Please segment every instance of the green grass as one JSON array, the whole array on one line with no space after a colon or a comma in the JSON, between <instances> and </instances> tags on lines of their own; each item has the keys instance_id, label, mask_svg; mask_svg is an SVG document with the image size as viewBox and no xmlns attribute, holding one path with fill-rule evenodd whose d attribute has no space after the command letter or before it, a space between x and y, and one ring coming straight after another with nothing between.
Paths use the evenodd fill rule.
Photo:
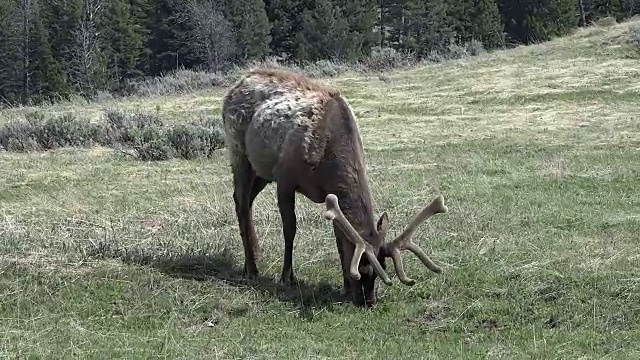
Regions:
<instances>
[{"instance_id":1,"label":"green grass","mask_svg":"<svg viewBox=\"0 0 640 360\"><path fill-rule=\"evenodd\" d=\"M289 289L277 283L282 263L283 241L273 185L256 198L255 218L266 257L258 264L263 276L251 282L242 278L242 247L235 218L229 169L224 149L210 159L140 162L106 149L62 149L39 153L0 152L0 358L341 358L625 358L640 357L640 123L638 117L638 62L608 48L628 29L629 23L604 29L595 27L548 43L387 74L387 82L375 76L339 77L326 80L342 89L357 114L365 146L376 212L389 211L392 235L397 234L412 215L435 196L444 193L450 211L430 219L417 233L417 241L445 271L438 276L426 270L411 253L404 256L408 275L419 281L414 287L380 285L380 303L372 309L360 309L342 300L338 257L331 228L322 217L323 206L298 197L298 228L293 263L302 284ZM104 108L154 109L185 122L198 111L218 115L224 89L187 95L139 98L88 104L64 103L36 109L50 113L74 112L95 119ZM35 109L22 108L0 111L1 122Z\"/></svg>"}]
</instances>

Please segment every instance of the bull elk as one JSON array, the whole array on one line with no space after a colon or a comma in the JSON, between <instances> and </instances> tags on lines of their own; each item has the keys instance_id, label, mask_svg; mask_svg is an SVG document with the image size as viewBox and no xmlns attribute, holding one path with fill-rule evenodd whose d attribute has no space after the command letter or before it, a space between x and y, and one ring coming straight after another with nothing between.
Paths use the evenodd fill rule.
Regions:
<instances>
[{"instance_id":1,"label":"bull elk","mask_svg":"<svg viewBox=\"0 0 640 360\"><path fill-rule=\"evenodd\" d=\"M384 211L375 223L373 216L372 198L369 188L362 143L358 127L351 109L338 91L294 72L270 69L254 69L236 83L224 97L222 110L226 142L233 175L235 209L244 249L244 273L250 277L258 274L256 259L262 254L253 223L252 205L257 195L270 183L276 182L277 202L282 221L284 241L284 259L280 281L288 285L297 282L292 266L293 244L296 233L295 194L300 193L315 203L326 203L325 219L331 220L342 267L344 292L352 294L354 303L371 305L376 302L376 277L380 277L388 285L393 284L385 272L385 258L391 257L400 282L410 286L416 282L405 274L400 253L404 249L412 252L431 270L437 273L442 271L412 239L417 227L433 214L447 212L443 197L439 196L417 214L400 235L390 242L384 242L389 226L388 214Z\"/></svg>"}]
</instances>

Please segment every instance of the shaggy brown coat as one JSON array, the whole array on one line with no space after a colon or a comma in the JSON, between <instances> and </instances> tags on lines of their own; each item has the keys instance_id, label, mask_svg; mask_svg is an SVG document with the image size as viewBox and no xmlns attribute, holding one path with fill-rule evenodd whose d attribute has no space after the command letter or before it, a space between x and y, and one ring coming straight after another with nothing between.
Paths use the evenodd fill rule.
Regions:
<instances>
[{"instance_id":1,"label":"shaggy brown coat","mask_svg":"<svg viewBox=\"0 0 640 360\"><path fill-rule=\"evenodd\" d=\"M250 276L258 274L256 260L261 252L253 223L252 205L255 198L268 183L275 182L277 187L278 206L282 219L285 244L281 282L290 284L296 281L292 266L293 243L296 232L295 193L299 192L315 203L325 202L327 207L326 218L333 221L336 242L341 261L345 291L352 293L357 303L372 304L376 302L375 280L378 275L388 284L392 283L384 271L385 257L392 257L398 276L402 282L410 285L415 282L404 275L399 250L408 249L415 253L427 267L436 272L441 270L410 240L417 226L433 214L446 211L442 197L438 197L418 214L401 235L392 242L384 243L388 227L388 217L385 211L375 222L360 133L352 111L338 91L294 72L269 69L254 69L230 89L223 101L223 116L226 141L233 174L235 207L245 254L244 272Z\"/></svg>"}]
</instances>

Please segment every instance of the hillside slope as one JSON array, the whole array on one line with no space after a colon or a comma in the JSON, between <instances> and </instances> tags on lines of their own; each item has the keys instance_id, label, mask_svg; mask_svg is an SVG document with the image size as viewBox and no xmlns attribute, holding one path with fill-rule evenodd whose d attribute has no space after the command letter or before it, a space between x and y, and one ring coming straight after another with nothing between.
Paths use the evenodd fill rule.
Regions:
<instances>
[{"instance_id":1,"label":"hillside slope","mask_svg":"<svg viewBox=\"0 0 640 360\"><path fill-rule=\"evenodd\" d=\"M388 73L383 76L344 75L325 80L341 88L357 115L365 145L376 215L388 210L391 224L390 236L397 234L416 211L437 194L444 194L450 211L430 219L417 233L416 240L444 270L439 276L430 272L411 254L404 255L406 273L419 282L413 287L402 286L393 275L394 286L379 285L380 303L372 309L359 309L343 301L337 251L330 226L322 216L323 207L300 197L296 203L299 229L295 240L294 267L301 283L289 289L276 283L282 266L283 239L273 186L268 187L256 200L254 215L265 256L258 264L262 277L249 282L242 277L242 246L237 230L228 161L223 150L209 159L141 162L109 149L68 149L29 153L0 152L0 330L0 357L97 358L109 357L232 358L409 358L638 358L640 354L640 289L638 249L640 245L640 111L640 62L629 42L629 30L640 22L630 22L607 28L591 28L548 43ZM86 104L70 102L35 109L48 116L70 111L85 119L98 119L105 108L156 110L177 123L201 113L219 114L224 88L183 95L107 100ZM31 108L1 110L0 122L18 118Z\"/></svg>"}]
</instances>

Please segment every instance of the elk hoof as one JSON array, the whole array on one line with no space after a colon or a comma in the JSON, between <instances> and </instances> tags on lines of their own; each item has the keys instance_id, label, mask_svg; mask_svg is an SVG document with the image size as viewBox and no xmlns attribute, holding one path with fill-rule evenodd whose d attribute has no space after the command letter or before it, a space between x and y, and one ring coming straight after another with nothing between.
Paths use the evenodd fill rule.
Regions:
<instances>
[{"instance_id":1,"label":"elk hoof","mask_svg":"<svg viewBox=\"0 0 640 360\"><path fill-rule=\"evenodd\" d=\"M286 274L282 274L281 277L280 281L282 285L289 286L296 285L298 284L298 280L296 276L295 276L292 271L288 276Z\"/></svg>"},{"instance_id":2,"label":"elk hoof","mask_svg":"<svg viewBox=\"0 0 640 360\"><path fill-rule=\"evenodd\" d=\"M244 267L243 274L246 278L251 279L252 279L256 278L259 274L258 270L255 264L245 264Z\"/></svg>"}]
</instances>

